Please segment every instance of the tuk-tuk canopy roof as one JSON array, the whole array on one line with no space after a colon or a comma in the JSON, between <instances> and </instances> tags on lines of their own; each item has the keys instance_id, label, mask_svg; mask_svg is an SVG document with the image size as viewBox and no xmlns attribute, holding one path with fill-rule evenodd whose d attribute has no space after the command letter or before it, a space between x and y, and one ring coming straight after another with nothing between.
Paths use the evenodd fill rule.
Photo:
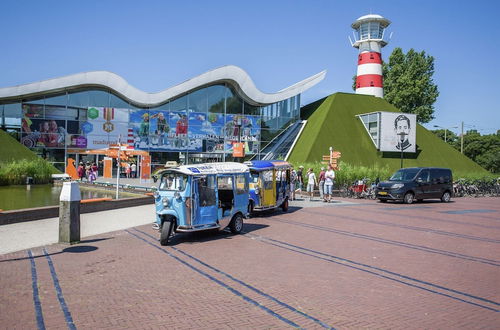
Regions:
<instances>
[{"instance_id":1,"label":"tuk-tuk canopy roof","mask_svg":"<svg viewBox=\"0 0 500 330\"><path fill-rule=\"evenodd\" d=\"M269 160L271 161L263 160L254 160L245 162L251 169L258 170L264 170L276 168L277 169L290 168L291 166L288 162L280 160Z\"/></svg>"},{"instance_id":2,"label":"tuk-tuk canopy roof","mask_svg":"<svg viewBox=\"0 0 500 330\"><path fill-rule=\"evenodd\" d=\"M167 169L182 173L188 175L213 174L229 174L236 173L234 174L242 173L246 173L250 171L247 165L241 163L231 162L221 162L219 163L207 163L188 165L183 165L178 167Z\"/></svg>"}]
</instances>

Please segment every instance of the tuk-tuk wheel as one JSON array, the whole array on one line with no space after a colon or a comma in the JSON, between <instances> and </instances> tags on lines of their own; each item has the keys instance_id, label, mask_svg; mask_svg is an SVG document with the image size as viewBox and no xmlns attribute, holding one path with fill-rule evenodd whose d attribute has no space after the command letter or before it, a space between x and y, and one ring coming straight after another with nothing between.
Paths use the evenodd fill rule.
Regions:
<instances>
[{"instance_id":1,"label":"tuk-tuk wheel","mask_svg":"<svg viewBox=\"0 0 500 330\"><path fill-rule=\"evenodd\" d=\"M173 221L164 221L162 227L160 237L160 243L162 246L166 246L168 243L169 238L171 234L173 226Z\"/></svg>"},{"instance_id":2,"label":"tuk-tuk wheel","mask_svg":"<svg viewBox=\"0 0 500 330\"><path fill-rule=\"evenodd\" d=\"M288 199L287 199L282 203L281 207L283 211L283 212L287 212L288 211L289 203L288 204Z\"/></svg>"},{"instance_id":3,"label":"tuk-tuk wheel","mask_svg":"<svg viewBox=\"0 0 500 330\"><path fill-rule=\"evenodd\" d=\"M230 229L233 234L239 234L241 231L243 227L243 219L242 215L238 213L233 218L229 226Z\"/></svg>"}]
</instances>

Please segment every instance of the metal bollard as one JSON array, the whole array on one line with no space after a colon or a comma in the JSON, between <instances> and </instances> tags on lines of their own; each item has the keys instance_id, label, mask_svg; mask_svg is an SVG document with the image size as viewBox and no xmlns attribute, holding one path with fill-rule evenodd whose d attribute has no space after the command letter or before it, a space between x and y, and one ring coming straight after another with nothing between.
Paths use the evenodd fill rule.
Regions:
<instances>
[{"instance_id":1,"label":"metal bollard","mask_svg":"<svg viewBox=\"0 0 500 330\"><path fill-rule=\"evenodd\" d=\"M76 243L80 241L80 204L81 196L79 186L77 182L64 182L60 196L59 219L59 243Z\"/></svg>"}]
</instances>

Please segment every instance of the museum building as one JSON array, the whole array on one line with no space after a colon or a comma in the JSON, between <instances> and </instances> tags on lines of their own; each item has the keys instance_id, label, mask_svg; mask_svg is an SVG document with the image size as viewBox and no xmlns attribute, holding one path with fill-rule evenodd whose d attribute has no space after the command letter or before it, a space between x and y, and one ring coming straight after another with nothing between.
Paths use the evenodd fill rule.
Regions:
<instances>
[{"instance_id":1,"label":"museum building","mask_svg":"<svg viewBox=\"0 0 500 330\"><path fill-rule=\"evenodd\" d=\"M166 161L176 161L186 164L205 162L234 160L234 145L244 148L244 159L264 159L268 157L281 157L287 152L301 128L300 113L300 94L324 79L326 72L321 72L280 91L272 94L263 93L256 87L246 72L235 66L224 66L157 93L147 93L132 86L120 76L106 71L88 72L11 87L0 88L0 125L23 144L54 164L59 170L64 170L66 159L70 157L78 161L99 161L99 156L86 154L87 150L104 149L119 142L150 153L152 168L164 165Z\"/></svg>"}]
</instances>

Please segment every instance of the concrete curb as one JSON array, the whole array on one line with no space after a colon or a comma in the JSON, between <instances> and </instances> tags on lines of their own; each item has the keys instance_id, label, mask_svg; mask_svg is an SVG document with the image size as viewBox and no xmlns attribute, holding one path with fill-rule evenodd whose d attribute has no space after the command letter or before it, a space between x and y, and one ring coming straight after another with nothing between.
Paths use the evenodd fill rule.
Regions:
<instances>
[{"instance_id":1,"label":"concrete curb","mask_svg":"<svg viewBox=\"0 0 500 330\"><path fill-rule=\"evenodd\" d=\"M6 211L0 212L0 225L6 225L16 223L24 222L57 217L59 216L59 206L49 206L47 207L43 207ZM81 204L80 206L81 214L85 213L89 213L122 208L153 204L155 199L150 196L142 196L140 197L136 197L124 198L116 200L104 201Z\"/></svg>"}]
</instances>

